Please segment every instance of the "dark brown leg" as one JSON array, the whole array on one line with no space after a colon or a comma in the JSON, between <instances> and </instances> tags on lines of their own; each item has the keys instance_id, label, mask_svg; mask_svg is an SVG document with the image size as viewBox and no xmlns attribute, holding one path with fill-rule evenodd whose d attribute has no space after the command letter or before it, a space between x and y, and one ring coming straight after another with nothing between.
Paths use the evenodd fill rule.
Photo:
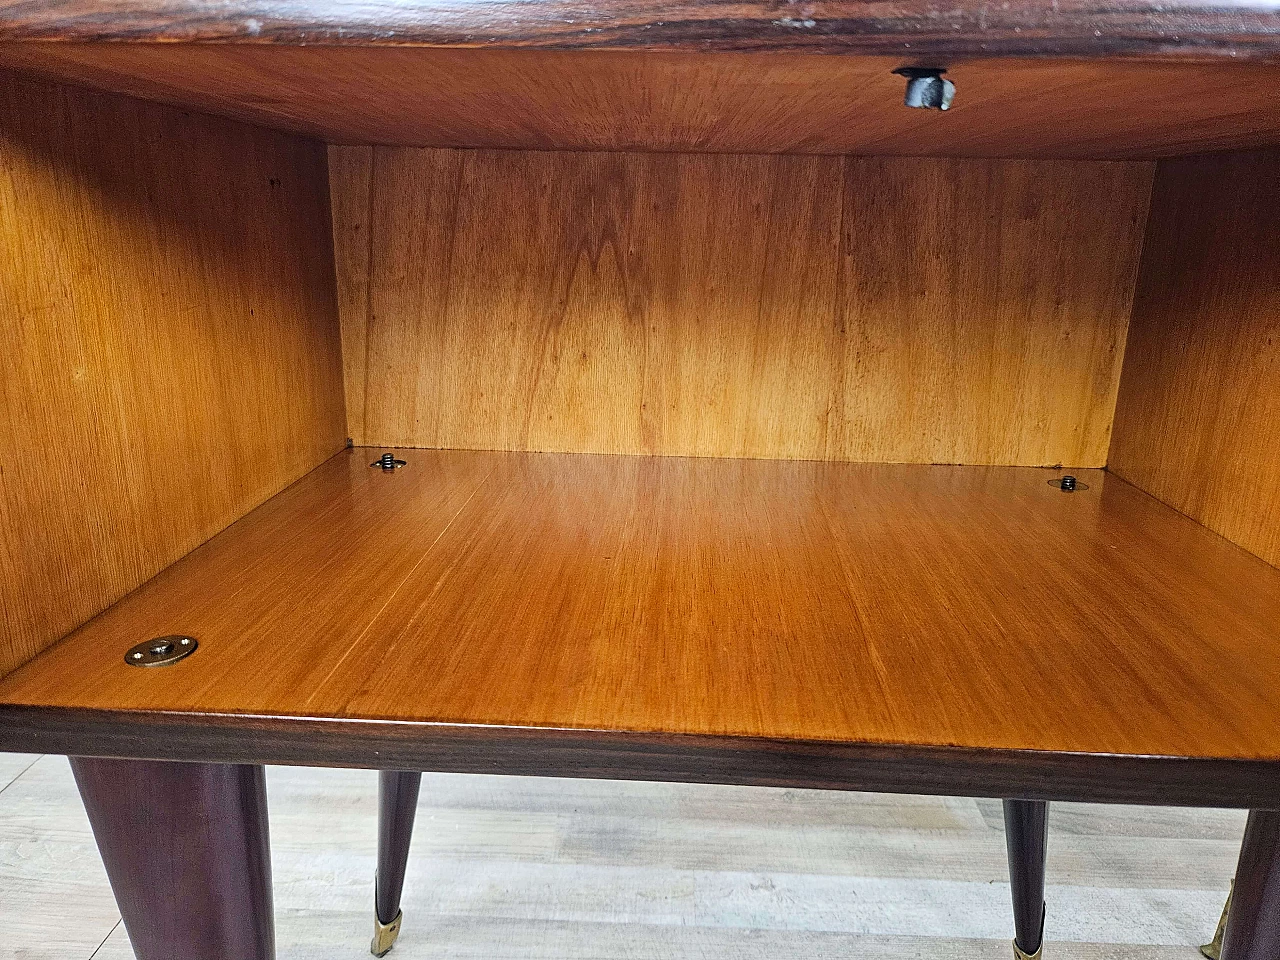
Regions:
<instances>
[{"instance_id":1,"label":"dark brown leg","mask_svg":"<svg viewBox=\"0 0 1280 960\"><path fill-rule=\"evenodd\" d=\"M385 771L380 773L379 792L379 830L378 863L375 887L375 933L371 951L376 956L384 956L391 948L399 932L401 920L400 904L421 781L421 773Z\"/></svg>"},{"instance_id":2,"label":"dark brown leg","mask_svg":"<svg viewBox=\"0 0 1280 960\"><path fill-rule=\"evenodd\" d=\"M1221 949L1221 960L1277 960L1280 956L1280 812L1255 810L1249 814L1234 882Z\"/></svg>"},{"instance_id":3,"label":"dark brown leg","mask_svg":"<svg viewBox=\"0 0 1280 960\"><path fill-rule=\"evenodd\" d=\"M1047 803L1042 801L1004 800L1005 829L1015 920L1014 954L1019 960L1037 956L1041 950L1045 909L1044 896L1047 841Z\"/></svg>"},{"instance_id":4,"label":"dark brown leg","mask_svg":"<svg viewBox=\"0 0 1280 960\"><path fill-rule=\"evenodd\" d=\"M71 758L71 766L137 960L274 960L275 944L264 770L259 766Z\"/></svg>"}]
</instances>

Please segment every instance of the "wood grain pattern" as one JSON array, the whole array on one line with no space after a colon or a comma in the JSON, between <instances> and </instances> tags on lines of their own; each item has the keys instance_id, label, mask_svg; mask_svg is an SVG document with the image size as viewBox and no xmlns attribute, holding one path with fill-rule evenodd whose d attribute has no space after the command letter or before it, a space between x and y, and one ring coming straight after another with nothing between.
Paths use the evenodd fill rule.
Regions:
<instances>
[{"instance_id":1,"label":"wood grain pattern","mask_svg":"<svg viewBox=\"0 0 1280 960\"><path fill-rule=\"evenodd\" d=\"M1151 170L1146 164L426 151L376 148L371 189L360 173L334 181L339 236L356 237L358 221L372 224L368 300L343 298L344 328L357 331L367 320L367 354L347 353L347 376L366 408L351 413L368 443L402 446L850 460L1100 466L1104 464ZM362 266L358 251L340 258L340 276ZM366 289L364 277L342 278L346 290ZM372 194L372 212L362 217L358 200Z\"/></svg>"},{"instance_id":2,"label":"wood grain pattern","mask_svg":"<svg viewBox=\"0 0 1280 960\"><path fill-rule=\"evenodd\" d=\"M367 343L370 303L369 277L371 273L373 250L371 226L372 152L369 147L331 147L327 149L338 312L340 320L348 437L358 444L365 444L365 385L367 378Z\"/></svg>"},{"instance_id":3,"label":"wood grain pattern","mask_svg":"<svg viewBox=\"0 0 1280 960\"><path fill-rule=\"evenodd\" d=\"M1040 470L407 450L408 466L391 474L368 467L373 451L358 448L337 457L0 683L2 747L74 740L84 749L177 754L270 753L276 761L461 769L716 780L1014 795L1031 799L1164 797L1163 802L1244 802L1280 787L1274 625L1280 612L1280 572L1105 472L1081 472L1090 490L1063 495ZM125 665L121 653L138 638L182 630L200 638L200 650L173 669L142 670Z\"/></svg>"},{"instance_id":4,"label":"wood grain pattern","mask_svg":"<svg viewBox=\"0 0 1280 960\"><path fill-rule=\"evenodd\" d=\"M1273 56L1280 52L1280 17L1266 0L1243 0L1231 4L1201 0L1174 0L1155 6L1140 0L1061 0L993 5L976 0L961 0L942 6L931 0L813 0L786 15L766 0L721 0L714 4L689 0L660 4L647 0L555 0L543 3L408 0L253 0L231 8L214 0L6 0L0 7L0 36L6 39L220 41L251 43L494 45L582 48L802 49L829 52L863 51L923 55L990 54L1095 56L1115 53L1171 57Z\"/></svg>"},{"instance_id":5,"label":"wood grain pattern","mask_svg":"<svg viewBox=\"0 0 1280 960\"><path fill-rule=\"evenodd\" d=\"M23 662L338 450L344 438L340 360L324 184L324 153L317 145L236 123L197 117L127 99L74 91L5 76L0 88L0 500L0 674Z\"/></svg>"},{"instance_id":6,"label":"wood grain pattern","mask_svg":"<svg viewBox=\"0 0 1280 960\"><path fill-rule=\"evenodd\" d=\"M908 50L888 56L740 53L723 54L479 49L370 48L163 44L0 43L0 63L117 91L239 117L340 143L528 149L648 150L768 153L1138 158L1275 143L1280 136L1276 65L1242 62L1196 63L1058 60L1051 61L946 60L958 96L947 114L903 108L903 80L890 72L925 55Z\"/></svg>"},{"instance_id":7,"label":"wood grain pattern","mask_svg":"<svg viewBox=\"0 0 1280 960\"><path fill-rule=\"evenodd\" d=\"M1280 225L1275 217L1280 191L1275 172L1280 153L1267 151L1174 161L1160 166L1134 307L1110 464L1123 477L1275 565L1280 563L1280 288L1275 280L1280 266Z\"/></svg>"}]
</instances>

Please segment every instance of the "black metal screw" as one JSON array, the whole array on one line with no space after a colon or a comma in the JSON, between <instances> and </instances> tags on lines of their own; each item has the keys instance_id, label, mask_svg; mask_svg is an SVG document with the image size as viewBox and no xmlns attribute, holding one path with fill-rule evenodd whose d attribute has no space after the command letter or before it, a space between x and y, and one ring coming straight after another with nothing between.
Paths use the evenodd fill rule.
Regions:
<instances>
[{"instance_id":1,"label":"black metal screw","mask_svg":"<svg viewBox=\"0 0 1280 960\"><path fill-rule=\"evenodd\" d=\"M920 109L935 109L945 111L949 109L955 94L955 84L944 78L945 68L902 67L894 70L893 73L908 78L903 103L908 107Z\"/></svg>"},{"instance_id":2,"label":"black metal screw","mask_svg":"<svg viewBox=\"0 0 1280 960\"><path fill-rule=\"evenodd\" d=\"M1062 477L1060 483L1060 487L1063 492L1072 492L1076 490L1077 484L1077 479L1073 476L1068 475Z\"/></svg>"},{"instance_id":3,"label":"black metal screw","mask_svg":"<svg viewBox=\"0 0 1280 960\"><path fill-rule=\"evenodd\" d=\"M393 453L388 452L381 455L380 458L369 465L373 467L378 467L386 471L390 471L405 465L405 461L396 458Z\"/></svg>"}]
</instances>

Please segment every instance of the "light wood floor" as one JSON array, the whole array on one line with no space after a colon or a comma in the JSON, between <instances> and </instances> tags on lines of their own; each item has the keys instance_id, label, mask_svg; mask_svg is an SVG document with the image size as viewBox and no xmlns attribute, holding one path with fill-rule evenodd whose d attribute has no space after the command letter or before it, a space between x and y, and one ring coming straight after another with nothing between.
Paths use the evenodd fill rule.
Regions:
<instances>
[{"instance_id":1,"label":"light wood floor","mask_svg":"<svg viewBox=\"0 0 1280 960\"><path fill-rule=\"evenodd\" d=\"M785 960L833 957L915 960L1008 960L1011 919L999 801L610 782L434 775L425 778L406 890L404 931L392 958L572 958ZM1057 804L1051 812L1046 960L1192 960L1213 929L1235 863L1243 812ZM65 759L0 754L0 960L127 960L132 956ZM370 935L376 818L376 774L360 771L272 768L269 774L279 960L366 957Z\"/></svg>"}]
</instances>

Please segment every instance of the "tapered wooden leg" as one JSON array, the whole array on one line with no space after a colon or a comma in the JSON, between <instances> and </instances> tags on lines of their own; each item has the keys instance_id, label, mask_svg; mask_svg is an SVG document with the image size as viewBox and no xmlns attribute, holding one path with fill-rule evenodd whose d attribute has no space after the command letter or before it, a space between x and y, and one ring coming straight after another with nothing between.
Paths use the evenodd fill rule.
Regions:
<instances>
[{"instance_id":1,"label":"tapered wooden leg","mask_svg":"<svg viewBox=\"0 0 1280 960\"><path fill-rule=\"evenodd\" d=\"M1221 960L1278 960L1280 956L1280 812L1255 810L1249 814L1231 895L1221 947Z\"/></svg>"},{"instance_id":2,"label":"tapered wooden leg","mask_svg":"<svg viewBox=\"0 0 1280 960\"><path fill-rule=\"evenodd\" d=\"M72 758L70 763L137 960L274 960L275 950L269 843L264 771L261 766Z\"/></svg>"},{"instance_id":3,"label":"tapered wooden leg","mask_svg":"<svg viewBox=\"0 0 1280 960\"><path fill-rule=\"evenodd\" d=\"M1004 818L1015 923L1014 953L1018 960L1037 957L1041 951L1045 910L1044 894L1047 841L1048 811L1046 801L1004 800Z\"/></svg>"},{"instance_id":4,"label":"tapered wooden leg","mask_svg":"<svg viewBox=\"0 0 1280 960\"><path fill-rule=\"evenodd\" d=\"M379 830L378 863L375 887L375 931L371 952L380 958L389 951L398 936L402 917L400 905L421 782L421 773L386 771L380 773L379 792Z\"/></svg>"}]
</instances>

